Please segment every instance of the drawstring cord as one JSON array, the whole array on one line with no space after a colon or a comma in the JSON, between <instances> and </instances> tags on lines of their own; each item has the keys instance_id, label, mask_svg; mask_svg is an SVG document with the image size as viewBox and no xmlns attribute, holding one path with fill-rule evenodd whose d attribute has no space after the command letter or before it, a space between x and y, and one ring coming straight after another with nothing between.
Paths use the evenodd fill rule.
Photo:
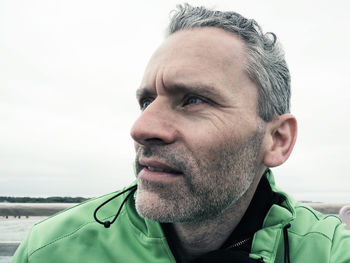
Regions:
<instances>
[{"instance_id":1,"label":"drawstring cord","mask_svg":"<svg viewBox=\"0 0 350 263\"><path fill-rule=\"evenodd\" d=\"M291 224L287 224L283 229L284 241L284 262L286 263L290 263L290 258L289 245L288 232L288 228L292 227L291 226Z\"/></svg>"},{"instance_id":2,"label":"drawstring cord","mask_svg":"<svg viewBox=\"0 0 350 263\"><path fill-rule=\"evenodd\" d=\"M111 224L115 222L119 215L124 205L129 198L137 189L137 185L133 185L135 186L130 187L123 191L115 195L97 207L94 212L94 218L98 223L102 224L105 228L109 228ZM121 195L129 191L131 191L130 192L123 201L118 210L112 221L106 220L108 221L100 221L97 217L97 213L99 209L100 209L106 204ZM291 224L287 224L283 229L284 243L284 262L286 263L290 263L289 241L288 236L288 230L291 226Z\"/></svg>"},{"instance_id":3,"label":"drawstring cord","mask_svg":"<svg viewBox=\"0 0 350 263\"><path fill-rule=\"evenodd\" d=\"M133 185L135 186L130 187L123 191L115 195L111 198L104 202L95 209L94 214L94 218L96 221L97 222L103 225L104 225L105 228L109 228L111 224L112 224L115 222L119 215L124 205L129 198L137 189L137 185ZM130 191L130 192L123 201L118 210L112 221L106 220L108 221L100 221L97 217L97 213L99 209L109 202L128 191Z\"/></svg>"}]
</instances>

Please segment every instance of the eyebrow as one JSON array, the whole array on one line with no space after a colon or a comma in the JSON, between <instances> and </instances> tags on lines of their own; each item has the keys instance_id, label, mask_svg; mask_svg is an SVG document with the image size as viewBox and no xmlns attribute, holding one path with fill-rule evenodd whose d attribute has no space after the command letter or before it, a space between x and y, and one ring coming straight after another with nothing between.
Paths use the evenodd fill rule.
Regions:
<instances>
[{"instance_id":1,"label":"eyebrow","mask_svg":"<svg viewBox=\"0 0 350 263\"><path fill-rule=\"evenodd\" d=\"M193 83L189 84L176 84L165 87L166 92L171 94L182 93L191 93L212 97L216 97L220 96L219 91L212 86L206 84L200 83ZM156 93L152 90L155 90L153 88L143 87L144 88L140 88L136 91L136 95L137 99L144 98L142 97L147 97L156 96Z\"/></svg>"},{"instance_id":2,"label":"eyebrow","mask_svg":"<svg viewBox=\"0 0 350 263\"><path fill-rule=\"evenodd\" d=\"M140 100L142 98L151 97L155 95L156 94L149 89L147 88L140 88L136 90L136 96L137 100Z\"/></svg>"}]
</instances>

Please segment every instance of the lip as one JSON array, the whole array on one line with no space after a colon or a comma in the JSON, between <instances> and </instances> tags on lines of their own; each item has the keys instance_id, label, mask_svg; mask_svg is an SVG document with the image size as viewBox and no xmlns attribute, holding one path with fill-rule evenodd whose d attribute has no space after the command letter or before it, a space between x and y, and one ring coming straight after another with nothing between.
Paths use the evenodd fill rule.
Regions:
<instances>
[{"instance_id":1,"label":"lip","mask_svg":"<svg viewBox=\"0 0 350 263\"><path fill-rule=\"evenodd\" d=\"M138 175L141 179L148 181L164 183L169 182L178 178L182 176L182 172L171 166L163 162L156 160L152 159L140 159L139 162L142 168Z\"/></svg>"}]
</instances>

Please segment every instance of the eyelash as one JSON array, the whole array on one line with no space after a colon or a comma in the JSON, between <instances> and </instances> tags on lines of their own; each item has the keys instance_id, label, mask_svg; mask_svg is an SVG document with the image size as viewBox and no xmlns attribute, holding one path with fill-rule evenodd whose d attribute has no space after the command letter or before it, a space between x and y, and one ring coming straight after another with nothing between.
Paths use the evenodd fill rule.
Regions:
<instances>
[{"instance_id":1,"label":"eyelash","mask_svg":"<svg viewBox=\"0 0 350 263\"><path fill-rule=\"evenodd\" d=\"M203 103L211 103L210 100L200 97L202 96L192 95L187 95L189 96L185 96L182 101L183 101L182 106L183 107L185 107L189 105ZM139 103L140 107L141 110L145 110L154 100L154 98L150 97L146 97L148 98L144 98L140 99ZM197 103L188 103L189 99L190 101L192 99L196 99L201 101ZM148 105L146 107L145 104L147 101Z\"/></svg>"},{"instance_id":2,"label":"eyelash","mask_svg":"<svg viewBox=\"0 0 350 263\"><path fill-rule=\"evenodd\" d=\"M186 98L182 101L184 101L183 106L191 105L192 104L199 104L197 103L187 103L192 99L200 100L200 103L204 102L205 103L208 101L204 99L199 96L193 95L192 95L185 97Z\"/></svg>"},{"instance_id":3,"label":"eyelash","mask_svg":"<svg viewBox=\"0 0 350 263\"><path fill-rule=\"evenodd\" d=\"M148 98L144 98L140 99L139 106L140 104L140 109L143 110L145 109L153 102L154 98L150 98L150 97ZM144 106L145 102L148 102L149 100L149 104L146 106Z\"/></svg>"}]
</instances>

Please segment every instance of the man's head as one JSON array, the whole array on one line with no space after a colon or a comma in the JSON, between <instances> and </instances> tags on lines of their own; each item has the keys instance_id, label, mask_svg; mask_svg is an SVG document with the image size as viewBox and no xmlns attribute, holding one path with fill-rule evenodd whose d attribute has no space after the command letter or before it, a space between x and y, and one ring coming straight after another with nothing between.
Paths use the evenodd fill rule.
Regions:
<instances>
[{"instance_id":1,"label":"man's head","mask_svg":"<svg viewBox=\"0 0 350 263\"><path fill-rule=\"evenodd\" d=\"M259 99L258 110L260 117L266 121L270 121L276 116L281 115L290 111L290 74L284 57L284 53L274 34L270 33L264 34L257 22L252 19L248 19L235 12L225 12L210 10L203 7L194 7L187 4L182 6L178 6L178 10L173 13L168 29L168 36L180 30L195 28L211 27L220 28L239 36L245 43L245 52L246 56L245 69L250 78L255 82L258 88Z\"/></svg>"},{"instance_id":2,"label":"man's head","mask_svg":"<svg viewBox=\"0 0 350 263\"><path fill-rule=\"evenodd\" d=\"M280 107L260 107L261 101L266 92L260 92L260 86L254 76L260 76L260 72L252 76L250 71L252 67L248 53L248 43L242 35L249 37L242 28L238 34L209 22L215 14L232 20L237 15L213 12L209 18L205 10L186 6L180 8L173 18L169 28L171 33L151 58L137 95L142 112L132 129L131 134L134 140L137 154L136 163L139 184L136 202L137 211L145 217L162 222L195 222L216 217L242 197L247 190L257 183L266 167L278 165L288 157L295 139L291 134L297 132L291 115L282 115ZM255 30L251 23L240 18L239 24L245 24L249 30ZM209 23L201 27L197 26L200 17ZM288 112L289 90L284 108ZM187 26L189 20L193 20L192 26ZM285 88L289 89L289 77ZM269 40L271 49L274 41ZM260 34L255 31L256 37ZM275 110L267 112L270 108Z\"/></svg>"}]
</instances>

